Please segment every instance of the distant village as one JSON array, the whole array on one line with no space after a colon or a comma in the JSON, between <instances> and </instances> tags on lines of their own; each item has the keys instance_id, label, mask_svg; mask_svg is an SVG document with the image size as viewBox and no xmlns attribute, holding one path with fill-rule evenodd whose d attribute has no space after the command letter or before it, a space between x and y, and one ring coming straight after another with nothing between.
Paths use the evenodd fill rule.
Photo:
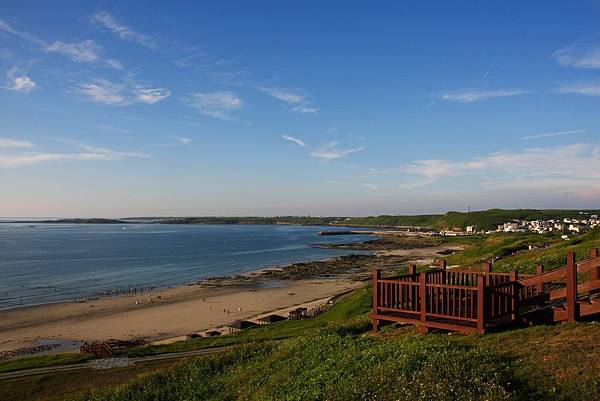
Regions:
<instances>
[{"instance_id":1,"label":"distant village","mask_svg":"<svg viewBox=\"0 0 600 401\"><path fill-rule=\"evenodd\" d=\"M319 235L367 234L378 235L423 236L444 236L449 237L475 235L488 235L496 233L531 233L546 234L550 233L561 234L562 238L566 240L573 236L581 235L600 225L600 217L596 214L589 214L586 212L579 212L579 217L554 218L533 220L513 219L497 226L496 230L492 229L484 230L478 229L476 225L469 225L463 230L442 230L440 231L429 228L414 226L395 226L396 230L392 229L388 229L377 231L353 230L331 231L320 231ZM351 222L351 218L346 218L329 222L329 224L338 226Z\"/></svg>"},{"instance_id":2,"label":"distant village","mask_svg":"<svg viewBox=\"0 0 600 401\"><path fill-rule=\"evenodd\" d=\"M578 218L551 219L543 220L513 220L497 226L497 230L477 230L475 226L467 226L464 232L452 231L442 231L439 235L446 236L484 234L491 234L495 232L514 233L532 232L540 234L553 233L561 233L563 239L567 239L571 236L575 236L586 233L595 227L600 225L600 220L598 215L583 215Z\"/></svg>"}]
</instances>

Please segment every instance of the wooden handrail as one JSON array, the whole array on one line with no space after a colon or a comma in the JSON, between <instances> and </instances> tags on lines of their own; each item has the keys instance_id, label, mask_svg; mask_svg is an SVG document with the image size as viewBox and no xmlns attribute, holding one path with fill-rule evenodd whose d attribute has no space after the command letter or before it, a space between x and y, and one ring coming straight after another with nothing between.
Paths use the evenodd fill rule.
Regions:
<instances>
[{"instance_id":1,"label":"wooden handrail","mask_svg":"<svg viewBox=\"0 0 600 401\"><path fill-rule=\"evenodd\" d=\"M578 294L587 292L595 290L600 288L600 280L598 279L593 280L582 283L577 286L577 290ZM566 297L567 293L566 288L560 288L549 293L549 300L554 300Z\"/></svg>"},{"instance_id":2,"label":"wooden handrail","mask_svg":"<svg viewBox=\"0 0 600 401\"><path fill-rule=\"evenodd\" d=\"M450 289L471 290L476 290L477 288L476 286L472 286L454 285L442 284L426 283L426 287L431 288L445 288Z\"/></svg>"},{"instance_id":3,"label":"wooden handrail","mask_svg":"<svg viewBox=\"0 0 600 401\"><path fill-rule=\"evenodd\" d=\"M378 282L381 283L393 284L406 285L412 285L417 286L419 285L419 281L403 281L392 279L379 279Z\"/></svg>"},{"instance_id":4,"label":"wooden handrail","mask_svg":"<svg viewBox=\"0 0 600 401\"><path fill-rule=\"evenodd\" d=\"M564 278L566 273L566 266L560 268L548 271L540 275L535 276L530 278L523 279L518 281L521 286L531 286L556 280Z\"/></svg>"},{"instance_id":5,"label":"wooden handrail","mask_svg":"<svg viewBox=\"0 0 600 401\"><path fill-rule=\"evenodd\" d=\"M591 271L600 267L600 258L595 258L593 259L585 260L585 261L577 263L577 271L581 273Z\"/></svg>"}]
</instances>

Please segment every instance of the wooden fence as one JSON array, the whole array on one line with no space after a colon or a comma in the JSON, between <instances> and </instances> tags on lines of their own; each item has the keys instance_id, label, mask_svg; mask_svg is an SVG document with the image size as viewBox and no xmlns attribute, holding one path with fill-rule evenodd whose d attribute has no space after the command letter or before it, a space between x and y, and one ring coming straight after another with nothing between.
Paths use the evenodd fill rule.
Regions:
<instances>
[{"instance_id":1,"label":"wooden fence","mask_svg":"<svg viewBox=\"0 0 600 401\"><path fill-rule=\"evenodd\" d=\"M522 306L533 305L540 307L551 301L561 298L566 298L564 312L556 312L558 319L562 313L567 315L567 320L577 320L581 314L577 299L579 294L600 288L600 260L597 250L593 250L589 260L576 264L574 254L570 252L567 258L568 262L566 267L545 273L543 267L538 267L536 275L520 275L515 271L508 273L492 272L492 263L486 263L482 270L447 269L446 262L442 260L439 267L428 271L417 272L415 265L409 266L408 273L394 279L382 279L380 270L374 270L373 305L372 321L374 330L378 331L380 321L389 321L415 324L425 332L429 327L457 331L483 333L487 330L518 321ZM577 272L590 272L590 280L578 286L577 279ZM600 302L597 306L600 313ZM587 309L594 311L596 307Z\"/></svg>"}]
</instances>

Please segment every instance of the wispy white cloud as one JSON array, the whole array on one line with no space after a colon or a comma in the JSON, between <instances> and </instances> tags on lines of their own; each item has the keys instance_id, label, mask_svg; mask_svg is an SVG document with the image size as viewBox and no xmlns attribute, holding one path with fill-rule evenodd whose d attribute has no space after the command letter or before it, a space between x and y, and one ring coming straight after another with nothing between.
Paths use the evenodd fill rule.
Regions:
<instances>
[{"instance_id":1,"label":"wispy white cloud","mask_svg":"<svg viewBox=\"0 0 600 401\"><path fill-rule=\"evenodd\" d=\"M4 89L10 90L18 92L22 92L26 93L36 89L37 83L32 79L26 75L20 74L17 68L12 68L7 71L7 79L8 81L7 86L1 87Z\"/></svg>"},{"instance_id":2,"label":"wispy white cloud","mask_svg":"<svg viewBox=\"0 0 600 401\"><path fill-rule=\"evenodd\" d=\"M465 160L454 160L432 159L419 160L393 168L383 169L372 169L367 176L394 175L400 179L402 187L412 189L436 183L442 179L462 180L462 183L470 188L475 185L488 190L506 189L531 189L533 184L538 188L553 189L583 187L600 191L600 144L580 144L541 148L531 148L514 152L497 152ZM461 185L453 181L453 185Z\"/></svg>"},{"instance_id":3,"label":"wispy white cloud","mask_svg":"<svg viewBox=\"0 0 600 401\"><path fill-rule=\"evenodd\" d=\"M104 80L98 80L97 82L91 83L80 84L77 89L78 92L91 101L108 105L118 105L122 106L130 104L130 100L125 97L123 85L117 84Z\"/></svg>"},{"instance_id":4,"label":"wispy white cloud","mask_svg":"<svg viewBox=\"0 0 600 401\"><path fill-rule=\"evenodd\" d=\"M327 161L335 159L339 159L351 154L364 150L364 147L353 148L345 149L340 149L336 148L337 144L336 142L332 142L332 143L324 145L312 150L309 154L310 155L318 159Z\"/></svg>"},{"instance_id":5,"label":"wispy white cloud","mask_svg":"<svg viewBox=\"0 0 600 401\"><path fill-rule=\"evenodd\" d=\"M314 147L308 145L301 139L288 134L285 134L280 137L286 140L294 143L308 150L308 154L313 157L323 161L327 161L336 159L340 159L348 155L364 150L364 147L342 149L338 148L338 143L335 141L330 142Z\"/></svg>"},{"instance_id":6,"label":"wispy white cloud","mask_svg":"<svg viewBox=\"0 0 600 401\"><path fill-rule=\"evenodd\" d=\"M25 31L19 30L15 28L8 22L0 18L0 30L11 35L16 36L20 38L44 47L47 45L41 40Z\"/></svg>"},{"instance_id":7,"label":"wispy white cloud","mask_svg":"<svg viewBox=\"0 0 600 401\"><path fill-rule=\"evenodd\" d=\"M93 40L88 39L78 42L68 42L56 41L45 47L46 51L60 54L65 56L75 62L88 63L103 63L109 67L115 69L122 69L123 67L121 63L114 59L104 59L102 56L102 47Z\"/></svg>"},{"instance_id":8,"label":"wispy white cloud","mask_svg":"<svg viewBox=\"0 0 600 401\"><path fill-rule=\"evenodd\" d=\"M14 168L55 161L112 161L121 160L127 158L145 158L150 156L143 153L135 152L125 152L82 144L78 145L80 151L72 152L55 152L35 151L29 150L35 145L29 142L11 139L7 140L13 145L4 148L0 147L0 168ZM18 146L21 141L23 146Z\"/></svg>"},{"instance_id":9,"label":"wispy white cloud","mask_svg":"<svg viewBox=\"0 0 600 401\"><path fill-rule=\"evenodd\" d=\"M94 62L100 59L100 46L94 41L89 39L79 42L68 43L57 41L46 47L47 52L56 52L64 55L77 62Z\"/></svg>"},{"instance_id":10,"label":"wispy white cloud","mask_svg":"<svg viewBox=\"0 0 600 401\"><path fill-rule=\"evenodd\" d=\"M308 114L317 113L318 111L319 110L313 107L302 105L297 105L292 108L293 111L303 114Z\"/></svg>"},{"instance_id":11,"label":"wispy white cloud","mask_svg":"<svg viewBox=\"0 0 600 401\"><path fill-rule=\"evenodd\" d=\"M153 50L157 48L157 42L150 36L136 31L130 27L118 22L112 15L107 12L99 12L94 14L91 19L93 23L99 24L106 28L123 40L133 42Z\"/></svg>"},{"instance_id":12,"label":"wispy white cloud","mask_svg":"<svg viewBox=\"0 0 600 401\"><path fill-rule=\"evenodd\" d=\"M308 147L303 140L300 139L290 135L285 134L281 136L282 138L295 143L302 147L308 148Z\"/></svg>"},{"instance_id":13,"label":"wispy white cloud","mask_svg":"<svg viewBox=\"0 0 600 401\"><path fill-rule=\"evenodd\" d=\"M485 90L471 89L463 89L446 93L441 95L440 99L448 101L453 101L463 103L470 103L482 100L503 97L509 97L523 95L531 93L531 91L522 89L511 88L509 89Z\"/></svg>"},{"instance_id":14,"label":"wispy white cloud","mask_svg":"<svg viewBox=\"0 0 600 401\"><path fill-rule=\"evenodd\" d=\"M554 132L540 134L528 136L525 136L520 139L524 140L537 139L541 138L554 137L570 135L573 135L586 132L586 130L582 129L579 129L575 130L569 130Z\"/></svg>"},{"instance_id":15,"label":"wispy white cloud","mask_svg":"<svg viewBox=\"0 0 600 401\"><path fill-rule=\"evenodd\" d=\"M193 108L201 114L218 119L227 120L231 119L231 112L241 109L243 106L243 100L231 91L220 91L218 92L212 92L204 93L198 92L190 94L182 99L184 103Z\"/></svg>"},{"instance_id":16,"label":"wispy white cloud","mask_svg":"<svg viewBox=\"0 0 600 401\"><path fill-rule=\"evenodd\" d=\"M169 97L171 93L168 89L160 88L150 88L129 79L117 83L101 79L92 82L79 84L75 91L86 98L87 100L108 105L119 106L125 106L137 103L155 104Z\"/></svg>"},{"instance_id":17,"label":"wispy white cloud","mask_svg":"<svg viewBox=\"0 0 600 401\"><path fill-rule=\"evenodd\" d=\"M8 138L0 138L0 149L9 149L28 148L33 147L33 143L30 142L25 140Z\"/></svg>"},{"instance_id":18,"label":"wispy white cloud","mask_svg":"<svg viewBox=\"0 0 600 401\"><path fill-rule=\"evenodd\" d=\"M600 68L600 35L595 35L597 36L585 38L565 46L553 53L552 58L556 60L560 65L583 69L596 69Z\"/></svg>"},{"instance_id":19,"label":"wispy white cloud","mask_svg":"<svg viewBox=\"0 0 600 401\"><path fill-rule=\"evenodd\" d=\"M293 105L292 110L299 113L306 114L315 113L319 110L313 107L312 107L308 101L305 96L296 91L287 88L277 87L259 87L258 89L263 92L267 93L273 97L277 99L287 103Z\"/></svg>"},{"instance_id":20,"label":"wispy white cloud","mask_svg":"<svg viewBox=\"0 0 600 401\"><path fill-rule=\"evenodd\" d=\"M171 95L171 93L168 89L160 88L139 88L134 90L134 95L137 101L145 103L153 104L165 99Z\"/></svg>"},{"instance_id":21,"label":"wispy white cloud","mask_svg":"<svg viewBox=\"0 0 600 401\"><path fill-rule=\"evenodd\" d=\"M190 138L183 137L179 137L175 139L180 143L186 145L190 143L191 143L192 139Z\"/></svg>"},{"instance_id":22,"label":"wispy white cloud","mask_svg":"<svg viewBox=\"0 0 600 401\"><path fill-rule=\"evenodd\" d=\"M4 32L35 44L42 48L45 52L60 54L70 59L75 62L86 63L99 63L114 69L123 69L122 64L117 60L109 58L104 58L102 54L103 50L101 46L97 44L94 40L88 39L77 42L70 42L56 41L49 43L25 31L14 28L11 24L4 20L0 19L0 31Z\"/></svg>"},{"instance_id":23,"label":"wispy white cloud","mask_svg":"<svg viewBox=\"0 0 600 401\"><path fill-rule=\"evenodd\" d=\"M564 94L576 94L590 96L600 96L600 82L597 81L593 82L587 82L571 84L564 84L560 86L556 90L557 93Z\"/></svg>"}]
</instances>

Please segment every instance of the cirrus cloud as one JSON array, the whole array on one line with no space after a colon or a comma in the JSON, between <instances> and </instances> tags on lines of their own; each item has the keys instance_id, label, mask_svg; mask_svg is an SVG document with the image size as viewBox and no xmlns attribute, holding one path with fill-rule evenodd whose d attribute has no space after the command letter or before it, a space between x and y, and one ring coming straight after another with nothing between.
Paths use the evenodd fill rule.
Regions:
<instances>
[{"instance_id":1,"label":"cirrus cloud","mask_svg":"<svg viewBox=\"0 0 600 401\"><path fill-rule=\"evenodd\" d=\"M56 161L115 161L130 158L145 158L149 157L146 153L119 151L111 149L83 144L76 143L78 150L71 152L52 152L40 150L30 150L36 146L30 142L18 139L0 138L0 168L15 168Z\"/></svg>"},{"instance_id":2,"label":"cirrus cloud","mask_svg":"<svg viewBox=\"0 0 600 401\"><path fill-rule=\"evenodd\" d=\"M199 92L193 93L183 98L183 102L201 114L218 119L227 120L231 119L230 113L243 107L243 103L242 99L230 91L220 91L216 92Z\"/></svg>"},{"instance_id":3,"label":"cirrus cloud","mask_svg":"<svg viewBox=\"0 0 600 401\"><path fill-rule=\"evenodd\" d=\"M582 39L567 45L553 53L552 58L562 65L582 69L596 69L600 68L600 35L595 36Z\"/></svg>"},{"instance_id":4,"label":"cirrus cloud","mask_svg":"<svg viewBox=\"0 0 600 401\"><path fill-rule=\"evenodd\" d=\"M91 17L92 22L100 25L107 29L124 41L128 41L133 42L153 50L157 48L157 45L153 38L149 36L136 31L130 27L118 22L112 15L107 12L98 12Z\"/></svg>"},{"instance_id":5,"label":"cirrus cloud","mask_svg":"<svg viewBox=\"0 0 600 401\"><path fill-rule=\"evenodd\" d=\"M440 99L447 101L451 101L463 103L470 103L483 100L504 97L510 97L528 94L532 93L532 91L528 90L514 88L491 90L483 90L468 88L446 93L441 95Z\"/></svg>"},{"instance_id":6,"label":"cirrus cloud","mask_svg":"<svg viewBox=\"0 0 600 401\"><path fill-rule=\"evenodd\" d=\"M277 99L287 103L293 105L292 110L299 113L304 114L310 114L318 112L317 108L312 107L308 101L305 96L296 91L287 88L277 87L259 87L258 89L263 92L267 93L273 97Z\"/></svg>"},{"instance_id":7,"label":"cirrus cloud","mask_svg":"<svg viewBox=\"0 0 600 401\"><path fill-rule=\"evenodd\" d=\"M309 146L301 139L288 134L285 134L280 136L286 140L292 142L301 147L307 149L310 156L323 161L328 161L336 159L340 159L348 155L364 150L364 147L342 149L338 148L338 142L333 141L314 147Z\"/></svg>"},{"instance_id":8,"label":"cirrus cloud","mask_svg":"<svg viewBox=\"0 0 600 401\"><path fill-rule=\"evenodd\" d=\"M170 90L163 88L150 88L141 84L127 80L118 83L100 79L92 82L79 84L75 89L75 92L83 96L86 100L107 105L118 106L125 106L137 103L155 104L169 97L171 94Z\"/></svg>"}]
</instances>

